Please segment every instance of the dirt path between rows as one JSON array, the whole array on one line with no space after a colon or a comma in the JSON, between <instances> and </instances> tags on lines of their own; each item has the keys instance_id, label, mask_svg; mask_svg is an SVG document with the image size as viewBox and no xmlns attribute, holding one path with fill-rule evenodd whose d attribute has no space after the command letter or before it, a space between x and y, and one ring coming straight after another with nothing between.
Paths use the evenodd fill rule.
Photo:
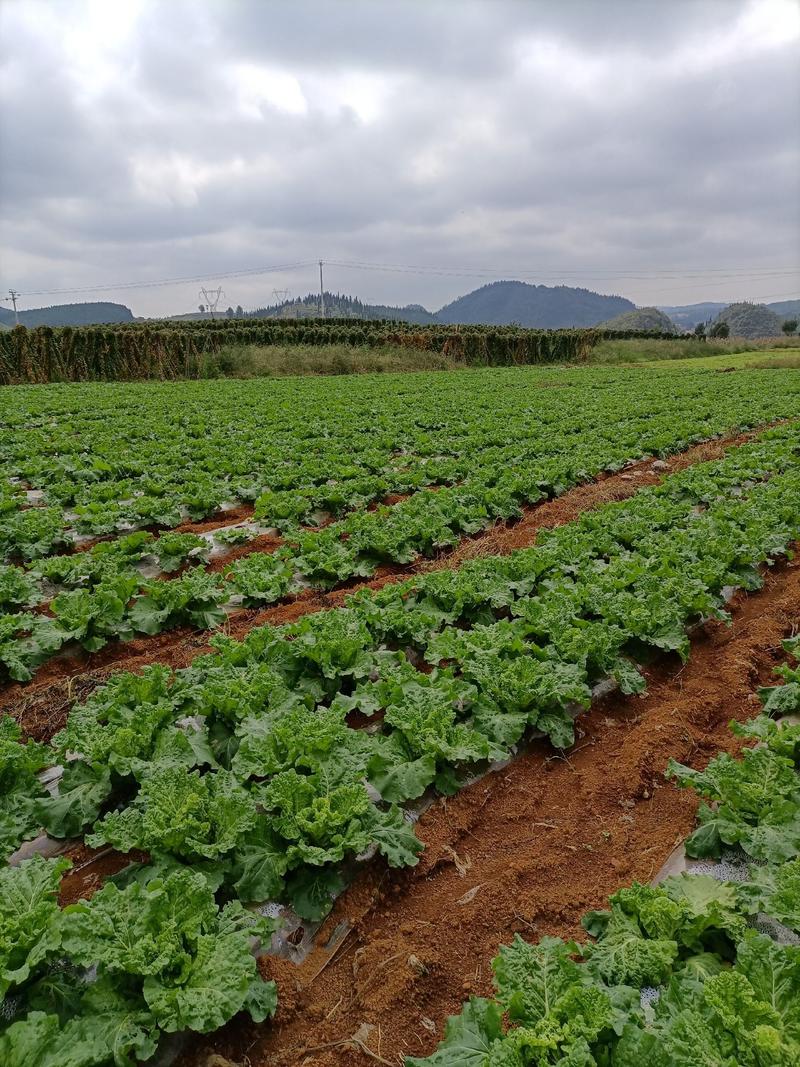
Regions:
<instances>
[{"instance_id":1,"label":"dirt path between rows","mask_svg":"<svg viewBox=\"0 0 800 1067\"><path fill-rule=\"evenodd\" d=\"M582 512L631 497L642 487L660 483L665 477L695 464L721 458L729 450L756 438L764 429L707 441L664 460L650 459L635 464L620 473L599 475L594 481L576 487L557 498L526 508L521 519L513 523L502 523L472 537L466 538L455 548L431 560L421 559L410 565L381 568L372 580L350 582L329 593L308 590L285 602L260 610L242 610L231 616L219 631L241 639L257 625L288 623L310 613L341 605L356 589L375 589L417 573L460 566L465 560L486 555L501 555L534 544L538 530L559 526L575 520ZM181 627L150 637L142 637L126 643L112 643L96 654L82 653L56 657L41 667L32 682L7 684L0 692L0 712L6 711L17 719L30 737L47 742L63 725L72 702L84 699L117 670L141 670L146 664L158 662L176 668L187 666L196 656L209 651L210 632Z\"/></svg>"},{"instance_id":2,"label":"dirt path between rows","mask_svg":"<svg viewBox=\"0 0 800 1067\"><path fill-rule=\"evenodd\" d=\"M691 662L665 661L648 672L649 692L641 697L608 696L579 719L579 741L565 758L539 743L507 766L449 799L441 799L421 817L418 833L427 846L416 869L397 873L375 862L337 902L316 943L323 945L338 923L349 922L351 929L332 954L320 946L299 966L267 956L262 970L279 982L280 1008L273 1025L234 1024L183 1054L179 1067L200 1067L212 1052L251 1067L336 1066L402 1063L402 1055L429 1055L442 1036L444 1022L469 994L491 993L491 957L516 932L531 940L546 934L580 938L580 915L603 904L609 893L634 879L650 880L693 825L696 800L663 780L662 772L670 756L702 767L716 751L738 749L726 726L731 718L746 719L759 712L754 687L770 681L773 666L783 658L779 642L800 626L800 563L776 565L761 592L734 600L734 625L711 623L694 636ZM356 1034L372 1056L349 1040Z\"/></svg>"}]
</instances>

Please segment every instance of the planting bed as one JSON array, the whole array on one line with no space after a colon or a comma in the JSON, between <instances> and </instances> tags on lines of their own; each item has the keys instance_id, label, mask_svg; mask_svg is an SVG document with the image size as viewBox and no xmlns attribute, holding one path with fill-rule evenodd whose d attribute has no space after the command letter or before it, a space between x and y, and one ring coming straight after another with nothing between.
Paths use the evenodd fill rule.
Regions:
<instances>
[{"instance_id":1,"label":"planting bed","mask_svg":"<svg viewBox=\"0 0 800 1067\"><path fill-rule=\"evenodd\" d=\"M413 564L380 567L376 577L347 583L341 588L327 593L308 589L288 598L282 604L261 609L244 609L229 616L224 632L240 638L256 626L267 624L280 625L293 622L307 614L342 605L356 589L378 589L409 574L459 567L464 561L490 555L502 555L534 544L539 530L552 528L577 519L583 512L630 497L642 488L659 484L664 477L701 462L722 458L728 450L754 439L756 431L700 443L665 459L639 461L616 473L602 474L595 480L566 491L563 496L538 504L525 506L520 520L496 524L487 530L462 540L454 549L444 550L433 560L420 560ZM0 710L12 711L29 735L39 740L48 740L62 725L69 706L78 698L84 699L93 688L117 670L136 670L153 661L177 668L187 666L199 653L210 651L209 636L185 625L157 636L110 645L98 653L56 657L43 666L31 683L9 684L0 689Z\"/></svg>"},{"instance_id":2,"label":"planting bed","mask_svg":"<svg viewBox=\"0 0 800 1067\"><path fill-rule=\"evenodd\" d=\"M68 507L54 541L14 541L6 588L21 580L41 593L40 623L6 627L11 662L23 663L38 624L56 633L67 614L45 608L48 592L93 610L82 640L97 648L163 611L158 598L192 583L214 592L186 616L163 616L170 632L110 644L86 663L61 652L30 681L6 685L0 750L0 840L12 866L0 870L9 899L25 899L27 960L1 954L14 937L20 909L0 915L0 964L9 990L0 1048L13 1065L147 1060L156 1048L199 1064L210 1047L185 1036L216 1031L213 1044L235 1060L254 1063L397 1063L433 1049L464 993L485 993L499 942L575 932L583 912L635 877L647 880L692 825L693 799L663 782L668 757L694 761L739 743L722 730L727 717L746 718L755 676L764 680L781 639L798 616L798 569L785 558L800 535L800 392L793 376L527 370L436 376L449 382L415 395L403 381L375 380L355 408L364 436L379 415L383 467L377 492L346 499L343 519L320 511L349 477L329 464L348 437L353 404L310 482L297 463L300 437L282 442L293 457L291 490L269 488L256 502L259 542L235 543L205 568L202 546L168 539L112 539L57 556L72 520ZM48 397L20 389L10 423L38 404L57 429L76 486L102 486L101 497L122 515L127 501L94 449L111 439L99 387L70 387ZM224 607L244 571L225 570L256 561L267 607ZM32 507L8 507L7 542L48 509L55 532L58 507L27 490ZM201 440L207 393L173 439L185 460L187 439ZM294 419L298 383L268 399L276 421ZM336 413L339 383L316 383L320 408ZM134 583L104 622L110 583ZM404 487L387 476L402 463L422 479ZM252 525L246 503L236 501L229 528ZM55 575L81 575L77 588L49 590ZM66 470L38 476L63 496ZM27 855L65 850L74 867ZM20 423L3 439L18 464ZM269 566L291 571L285 586L270 584ZM91 418L78 388L101 399ZM156 562L179 577L146 578ZM448 444L468 410L469 432ZM156 385L157 408L176 401ZM258 941L280 954L250 955Z\"/></svg>"},{"instance_id":3,"label":"planting bed","mask_svg":"<svg viewBox=\"0 0 800 1067\"><path fill-rule=\"evenodd\" d=\"M745 721L759 713L756 686L773 684L772 670L783 658L780 640L800 627L800 565L793 563L777 567L760 592L736 598L732 626L710 622L694 637L692 657L686 666L665 660L648 670L648 693L641 697L607 696L581 719L581 738L569 757L559 757L539 742L503 770L434 805L421 819L418 833L427 846L419 865L410 872L391 872L377 864L339 899L318 938L318 948L299 968L285 961L265 960L264 968L286 990L270 1032L234 1026L187 1051L179 1067L201 1065L212 1050L240 1063L246 1053L253 1067L305 1064L326 1067L348 1063L365 1067L376 1060L348 1040L366 1023L368 1050L397 1065L404 1055L429 1055L442 1037L444 1022L470 995L488 996L492 989L491 958L516 934L531 942L545 935L581 939L581 916L631 880L649 882L694 825L697 798L665 781L663 773L671 757L700 767L719 751L739 752L743 744L728 729L730 720ZM325 939L342 926L349 932L326 950Z\"/></svg>"}]
</instances>

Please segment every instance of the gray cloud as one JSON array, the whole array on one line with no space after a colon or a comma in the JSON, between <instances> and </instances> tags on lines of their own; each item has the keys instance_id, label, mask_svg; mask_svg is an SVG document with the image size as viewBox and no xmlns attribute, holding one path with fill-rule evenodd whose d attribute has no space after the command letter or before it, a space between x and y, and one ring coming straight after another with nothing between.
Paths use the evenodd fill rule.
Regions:
<instances>
[{"instance_id":1,"label":"gray cloud","mask_svg":"<svg viewBox=\"0 0 800 1067\"><path fill-rule=\"evenodd\" d=\"M328 285L376 301L441 303L487 279L470 269L623 293L640 303L796 295L800 278L777 272L800 269L800 81L797 0L686 0L679 2L565 0L359 0L278 2L143 0L107 5L81 0L0 0L0 31L8 49L0 70L0 271L2 283L26 291L194 275L318 259L446 267L449 274L328 267ZM269 302L274 285L301 293L315 286L313 268L222 281L230 302L251 306ZM139 314L190 310L196 305L196 284L99 294L129 303ZM30 296L29 305L84 297Z\"/></svg>"}]
</instances>

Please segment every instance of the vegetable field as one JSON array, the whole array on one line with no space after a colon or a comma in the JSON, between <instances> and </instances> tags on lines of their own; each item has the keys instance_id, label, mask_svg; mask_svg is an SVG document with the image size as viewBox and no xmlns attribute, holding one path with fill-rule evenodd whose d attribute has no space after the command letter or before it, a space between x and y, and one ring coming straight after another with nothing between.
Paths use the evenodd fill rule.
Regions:
<instances>
[{"instance_id":1,"label":"vegetable field","mask_svg":"<svg viewBox=\"0 0 800 1067\"><path fill-rule=\"evenodd\" d=\"M794 371L511 367L448 373L325 379L10 386L0 394L0 660L6 715L0 718L0 1063L26 1065L199 1062L211 1048L254 1064L407 1062L470 1067L688 1065L699 1048L710 1065L800 1063L799 805L797 728L783 718L800 710L793 623L800 625L800 586L790 559L800 534L800 379ZM649 689L688 686L709 634L737 633L738 618L757 602L763 620L780 604L771 647L784 663L779 686L754 697L776 663L739 656L748 685L733 734L691 711L654 725L635 719L644 740L633 764L599 765L589 749L659 700ZM591 854L528 896L524 843L557 827L558 770L602 783L594 810L576 814L560 852L576 848L592 818L600 819ZM696 818L690 788L704 798L688 856L746 855L742 885L691 872L648 884ZM468 836L478 843L515 780L526 796L500 834L520 856L474 883ZM524 541L525 524L542 508L607 482L609 495ZM673 804L639 855L621 835L659 796ZM439 910L403 905L416 891L438 892L442 864L460 887ZM611 819L608 796L629 772L637 783ZM669 465L703 442L719 442L713 459ZM617 865L584 880L578 870L608 854ZM454 955L426 958L425 942L449 941ZM194 650L181 666L169 654L178 640ZM513 552L492 538L520 529ZM469 822L458 821L483 789Z\"/></svg>"},{"instance_id":2,"label":"vegetable field","mask_svg":"<svg viewBox=\"0 0 800 1067\"><path fill-rule=\"evenodd\" d=\"M49 657L80 645L92 653L113 642L184 626L210 630L224 624L231 612L272 604L310 587L328 589L433 556L493 524L519 518L522 509L643 457L668 455L707 439L794 416L800 411L800 387L792 375L736 374L721 388L718 374L595 370L569 372L526 369L360 379L355 397L351 381L234 382L72 386L7 390L2 442L0 538L0 667L10 679L26 682ZM270 552L236 551L237 559L226 562L225 551L254 539Z\"/></svg>"}]
</instances>

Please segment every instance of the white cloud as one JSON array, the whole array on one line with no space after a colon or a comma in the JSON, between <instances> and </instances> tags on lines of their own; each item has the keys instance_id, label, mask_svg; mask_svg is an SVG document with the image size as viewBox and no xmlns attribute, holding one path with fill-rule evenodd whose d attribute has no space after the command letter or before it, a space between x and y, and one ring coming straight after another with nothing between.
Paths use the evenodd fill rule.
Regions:
<instances>
[{"instance_id":1,"label":"white cloud","mask_svg":"<svg viewBox=\"0 0 800 1067\"><path fill-rule=\"evenodd\" d=\"M299 79L289 72L248 62L234 65L231 70L233 85L238 107L243 115L250 118L262 119L264 106L271 107L292 115L305 115L308 111L308 104Z\"/></svg>"},{"instance_id":2,"label":"white cloud","mask_svg":"<svg viewBox=\"0 0 800 1067\"><path fill-rule=\"evenodd\" d=\"M25 290L228 271L260 264L329 260L445 266L452 274L328 269L329 284L373 300L438 305L485 279L465 268L489 264L500 273L624 292L639 302L783 295L800 281L778 273L736 281L740 272L800 268L800 67L796 59L800 20L798 0L497 0L300 0L266 4L257 0L161 0L0 0L5 55L0 70L0 174L1 282ZM196 285L119 292L140 313L192 309ZM250 306L268 301L277 280L267 275L225 283L231 302ZM314 268L286 271L279 284L299 292L315 287ZM729 267L729 277L700 268Z\"/></svg>"}]
</instances>

